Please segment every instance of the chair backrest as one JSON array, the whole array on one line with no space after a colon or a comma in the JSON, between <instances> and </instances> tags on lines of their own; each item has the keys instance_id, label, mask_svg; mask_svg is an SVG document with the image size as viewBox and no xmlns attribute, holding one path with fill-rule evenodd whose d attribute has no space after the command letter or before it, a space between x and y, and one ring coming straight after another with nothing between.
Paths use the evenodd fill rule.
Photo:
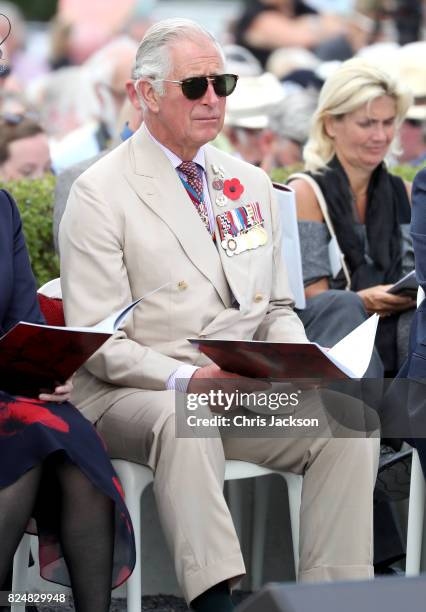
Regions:
<instances>
[{"instance_id":1,"label":"chair backrest","mask_svg":"<svg viewBox=\"0 0 426 612\"><path fill-rule=\"evenodd\" d=\"M57 326L65 326L65 323L63 307L61 291L60 278L56 278L48 282L38 289L38 298L40 309L48 325Z\"/></svg>"},{"instance_id":2,"label":"chair backrest","mask_svg":"<svg viewBox=\"0 0 426 612\"><path fill-rule=\"evenodd\" d=\"M38 289L38 293L53 298L62 299L62 296L60 279L59 277L49 281L43 285Z\"/></svg>"},{"instance_id":3,"label":"chair backrest","mask_svg":"<svg viewBox=\"0 0 426 612\"><path fill-rule=\"evenodd\" d=\"M303 278L301 252L298 228L296 206L294 190L287 185L283 185L278 183L273 183L274 188L279 208L282 233L282 256L286 264L290 288L294 296L296 309L304 309L306 306Z\"/></svg>"}]
</instances>

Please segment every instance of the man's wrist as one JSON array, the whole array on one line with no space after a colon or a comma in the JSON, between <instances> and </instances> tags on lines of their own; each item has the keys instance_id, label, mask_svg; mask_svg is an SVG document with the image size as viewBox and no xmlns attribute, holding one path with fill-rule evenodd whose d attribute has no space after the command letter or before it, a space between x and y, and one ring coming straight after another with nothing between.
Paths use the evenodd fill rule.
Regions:
<instances>
[{"instance_id":1,"label":"man's wrist","mask_svg":"<svg viewBox=\"0 0 426 612\"><path fill-rule=\"evenodd\" d=\"M166 386L167 390L174 390L182 392L186 392L191 378L195 372L200 367L187 364L183 364L183 365L177 368L169 377L167 381Z\"/></svg>"}]
</instances>

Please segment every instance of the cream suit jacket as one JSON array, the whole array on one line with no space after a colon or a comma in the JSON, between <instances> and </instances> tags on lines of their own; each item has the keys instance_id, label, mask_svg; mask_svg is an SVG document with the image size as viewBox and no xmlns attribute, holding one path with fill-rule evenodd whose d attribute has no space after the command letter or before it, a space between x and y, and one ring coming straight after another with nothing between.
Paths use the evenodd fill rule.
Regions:
<instances>
[{"instance_id":1,"label":"cream suit jacket","mask_svg":"<svg viewBox=\"0 0 426 612\"><path fill-rule=\"evenodd\" d=\"M117 400L139 389L164 391L169 376L183 363L205 366L210 361L186 341L192 337L307 342L303 326L292 309L293 302L281 253L280 219L271 183L263 171L207 145L205 154L208 186L215 215L248 203L259 202L269 240L264 246L229 257L220 244L215 246L170 161L143 128L135 135L93 165L74 183L60 227L61 277L66 320L68 325L92 325L129 302L168 282L167 286L150 296L138 306L124 328L114 335L76 374L74 400L90 420L95 421ZM241 197L221 208L216 205L217 192L213 188L213 165L222 166L226 178L238 178L245 188Z\"/></svg>"}]
</instances>

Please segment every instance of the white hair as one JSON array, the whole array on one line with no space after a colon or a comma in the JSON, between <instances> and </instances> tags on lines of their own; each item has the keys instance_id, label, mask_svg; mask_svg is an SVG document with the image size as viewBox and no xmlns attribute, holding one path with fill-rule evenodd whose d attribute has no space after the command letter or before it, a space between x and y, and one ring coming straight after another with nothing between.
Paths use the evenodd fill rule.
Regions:
<instances>
[{"instance_id":1,"label":"white hair","mask_svg":"<svg viewBox=\"0 0 426 612\"><path fill-rule=\"evenodd\" d=\"M216 47L225 66L225 59L223 51L215 37L201 25L191 20L182 18L172 18L159 21L147 30L140 44L136 54L135 64L132 73L132 78L136 81L143 78L154 79L166 79L171 69L171 63L169 50L172 45L184 39L197 41L201 38L208 38ZM160 95L164 95L164 86L161 81L152 85ZM144 105L143 100L139 101Z\"/></svg>"},{"instance_id":2,"label":"white hair","mask_svg":"<svg viewBox=\"0 0 426 612\"><path fill-rule=\"evenodd\" d=\"M396 126L400 126L411 103L411 97L408 91L401 86L397 79L378 66L359 58L353 58L342 63L340 67L327 79L321 90L317 109L314 115L309 137L303 153L305 164L305 169L309 171L316 171L326 166L335 154L335 147L333 139L328 135L325 126L326 117L341 117L356 110L382 96L388 96L394 99L396 106ZM396 138L393 144L395 149Z\"/></svg>"},{"instance_id":3,"label":"white hair","mask_svg":"<svg viewBox=\"0 0 426 612\"><path fill-rule=\"evenodd\" d=\"M277 110L271 115L269 127L281 137L295 141L301 145L305 144L308 138L312 117L316 109L318 101L318 90L312 87L304 88L296 85L293 89L289 91Z\"/></svg>"},{"instance_id":4,"label":"white hair","mask_svg":"<svg viewBox=\"0 0 426 612\"><path fill-rule=\"evenodd\" d=\"M127 35L121 35L112 40L94 53L87 59L83 65L84 69L87 70L88 77L93 84L102 83L110 85L114 71L122 59L128 57L129 67L131 60L131 56L135 54L137 50L137 43ZM128 77L130 78L130 68Z\"/></svg>"}]
</instances>

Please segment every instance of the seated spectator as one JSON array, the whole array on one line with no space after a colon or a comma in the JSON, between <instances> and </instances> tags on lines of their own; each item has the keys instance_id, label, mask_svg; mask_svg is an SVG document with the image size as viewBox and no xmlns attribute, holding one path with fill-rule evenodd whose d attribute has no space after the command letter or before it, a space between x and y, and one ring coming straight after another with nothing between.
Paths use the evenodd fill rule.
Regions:
<instances>
[{"instance_id":1,"label":"seated spectator","mask_svg":"<svg viewBox=\"0 0 426 612\"><path fill-rule=\"evenodd\" d=\"M397 160L403 164L407 164L413 166L418 166L423 165L426 161L426 106L424 106L424 119L412 118L410 111L407 115L400 129L400 142L402 151Z\"/></svg>"},{"instance_id":2,"label":"seated spectator","mask_svg":"<svg viewBox=\"0 0 426 612\"><path fill-rule=\"evenodd\" d=\"M276 137L269 125L271 115L278 112L284 100L285 94L280 82L271 73L263 73L262 75L242 77L239 80L237 89L229 99L225 119L224 133L228 139L233 149L233 154L248 162L260 167L269 172L275 165L275 155Z\"/></svg>"},{"instance_id":3,"label":"seated spectator","mask_svg":"<svg viewBox=\"0 0 426 612\"><path fill-rule=\"evenodd\" d=\"M148 300L129 326L105 344L75 376L76 402L107 437L110 455L150 465L155 473L154 490L160 518L175 564L176 575L188 603L197 612L231 612L234 607L229 591L245 572L239 542L222 492L225 458L242 459L304 474L301 509L299 578L308 582L372 577L371 556L372 536L371 503L377 465L378 444L375 438L304 437L265 439L256 438L180 437L176 431L175 408L179 390L198 393L200 379L206 390L220 390L249 381L221 369L187 342L187 337L201 337L306 342L303 326L292 311L286 271L281 257L279 216L269 180L263 171L209 146L223 126L226 99L236 85L235 75L226 75L221 49L211 34L190 20L171 19L158 22L148 30L137 52L133 77L144 111L144 123L135 135L98 161L74 183L60 227L59 237L66 321L73 325L86 324L90 318L97 319L104 309L115 310L124 296L139 295L172 281ZM228 256L229 229L223 230L224 240L212 239L222 231L222 220L234 210L238 214L252 202L258 202L267 237L264 243L232 257ZM233 177L243 189L227 198L226 177ZM318 398L311 396L314 408Z\"/></svg>"},{"instance_id":4,"label":"seated spectator","mask_svg":"<svg viewBox=\"0 0 426 612\"><path fill-rule=\"evenodd\" d=\"M126 98L126 83L130 77L132 63L137 45L132 39L123 36L116 39L98 51L83 66L91 88L95 96L91 120L69 133L52 148L52 155L54 168L57 173L71 165L95 155L109 147L113 137L119 111Z\"/></svg>"},{"instance_id":5,"label":"seated spectator","mask_svg":"<svg viewBox=\"0 0 426 612\"><path fill-rule=\"evenodd\" d=\"M131 136L140 126L142 122L142 111L139 100L134 87L134 82L129 78L126 84L127 97L119 114L114 136L110 149L103 151L92 157L83 160L67 168L58 174L55 189L54 215L53 222L53 235L55 248L58 253L58 234L59 226L73 182L87 169L111 149Z\"/></svg>"},{"instance_id":6,"label":"seated spectator","mask_svg":"<svg viewBox=\"0 0 426 612\"><path fill-rule=\"evenodd\" d=\"M303 159L303 148L308 138L312 116L316 108L318 97L318 91L313 87L294 87L293 90L289 90L282 105L279 108L272 116L270 122L270 127L276 137L275 158L275 167L284 167L297 164L302 163Z\"/></svg>"},{"instance_id":7,"label":"seated spectator","mask_svg":"<svg viewBox=\"0 0 426 612\"><path fill-rule=\"evenodd\" d=\"M130 574L135 562L134 540L129 516L120 491L120 485L100 439L91 425L69 401L71 384L65 383L48 393L42 393L36 398L22 397L18 389L0 389L0 590L4 587L13 556L25 530L39 534L40 575L53 582L72 587L76 611L82 612L109 612L111 586L119 586ZM0 193L0 336L21 320L36 323L44 323L37 300L35 280L32 274L16 204L4 190Z\"/></svg>"},{"instance_id":8,"label":"seated spectator","mask_svg":"<svg viewBox=\"0 0 426 612\"><path fill-rule=\"evenodd\" d=\"M23 114L4 113L0 118L0 179L4 181L17 180L24 178L38 178L51 171L51 162L48 139L41 126L32 118Z\"/></svg>"},{"instance_id":9,"label":"seated spectator","mask_svg":"<svg viewBox=\"0 0 426 612\"><path fill-rule=\"evenodd\" d=\"M307 302L307 309L299 314L307 327L308 337L327 346L331 345L346 333L348 324L354 326L370 314L376 312L381 316L376 343L387 374L395 373L407 353L408 332L401 335L401 323L411 319L415 303L411 298L387 294L387 289L413 267L412 247L408 243L408 228L410 220L410 186L388 173L383 161L410 104L410 98L386 72L360 59L346 61L327 81L321 92L309 139L304 151L305 167L310 179L314 179L326 200L323 209L317 195L304 176L290 182L296 192ZM328 253L337 243L346 263L342 269L337 250L332 250L332 260ZM370 375L380 375L380 366L377 362ZM346 303L343 307L338 306L339 299ZM324 217L327 209L331 223ZM351 292L342 291L349 284Z\"/></svg>"},{"instance_id":10,"label":"seated spectator","mask_svg":"<svg viewBox=\"0 0 426 612\"><path fill-rule=\"evenodd\" d=\"M289 180L296 193L306 298L306 309L298 313L305 327L308 338L325 346L331 346L372 313L380 314L375 350L366 376L376 378L394 374L407 353L409 325L414 312L415 300L387 293L387 289L413 267L412 249L408 234L410 218L410 186L388 172L383 160L392 146L397 130L410 104L410 97L399 85L397 81L380 68L361 59L352 59L342 64L327 80L322 89L304 154L306 174L296 174ZM375 504L375 566L385 566L405 554L389 504ZM391 465L387 457L383 465ZM401 461L410 460L402 454Z\"/></svg>"}]
</instances>

